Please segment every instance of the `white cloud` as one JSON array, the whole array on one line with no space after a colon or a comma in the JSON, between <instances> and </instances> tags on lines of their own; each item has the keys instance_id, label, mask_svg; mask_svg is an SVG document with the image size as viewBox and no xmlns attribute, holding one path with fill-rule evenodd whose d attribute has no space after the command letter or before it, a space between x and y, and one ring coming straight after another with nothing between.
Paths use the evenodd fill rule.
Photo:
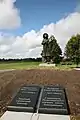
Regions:
<instances>
[{"instance_id":1,"label":"white cloud","mask_svg":"<svg viewBox=\"0 0 80 120\"><path fill-rule=\"evenodd\" d=\"M42 46L41 44L43 37L42 37L44 32L47 32L49 35L49 37L52 33L55 36L58 41L58 42L61 47L63 51L65 47L65 45L72 35L74 35L78 33L80 33L80 13L76 12L75 13L69 14L67 17L63 18L55 23L56 24L52 23L48 25L43 26L43 28L37 32L35 30L31 30L31 31L26 33L22 36L17 36L17 37L6 35L8 34L2 34L1 32L0 39L0 58L18 58L35 57L39 57L42 50Z\"/></svg>"},{"instance_id":2,"label":"white cloud","mask_svg":"<svg viewBox=\"0 0 80 120\"><path fill-rule=\"evenodd\" d=\"M21 23L20 15L19 14L19 10L14 6L14 2L15 4L16 0L0 0L0 29L13 29L19 27Z\"/></svg>"}]
</instances>

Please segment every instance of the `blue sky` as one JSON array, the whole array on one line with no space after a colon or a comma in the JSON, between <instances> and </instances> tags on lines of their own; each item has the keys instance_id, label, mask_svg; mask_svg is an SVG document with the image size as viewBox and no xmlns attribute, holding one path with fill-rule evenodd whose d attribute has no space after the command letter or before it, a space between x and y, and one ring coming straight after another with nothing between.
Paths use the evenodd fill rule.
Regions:
<instances>
[{"instance_id":1,"label":"blue sky","mask_svg":"<svg viewBox=\"0 0 80 120\"><path fill-rule=\"evenodd\" d=\"M62 18L66 16L70 13L74 12L75 9L78 2L78 0L17 0L15 4L15 6L19 9L20 13L21 21L21 26L19 28L12 30L1 30L3 31L11 33L15 35L20 35L24 34L24 33L29 31L33 29L34 30L38 31L39 30L45 25L47 25L51 23L55 23Z\"/></svg>"}]
</instances>

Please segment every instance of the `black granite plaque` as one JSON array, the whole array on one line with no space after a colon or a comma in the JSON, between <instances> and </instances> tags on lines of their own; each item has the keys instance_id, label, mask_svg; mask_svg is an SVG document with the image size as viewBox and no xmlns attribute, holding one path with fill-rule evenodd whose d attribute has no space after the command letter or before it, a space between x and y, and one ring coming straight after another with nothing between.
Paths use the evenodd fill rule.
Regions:
<instances>
[{"instance_id":1,"label":"black granite plaque","mask_svg":"<svg viewBox=\"0 0 80 120\"><path fill-rule=\"evenodd\" d=\"M14 98L11 103L8 107L8 110L11 111L26 112L35 112L36 108L36 104L37 104L40 91L40 87L36 86L25 86L21 87L21 88L17 94Z\"/></svg>"},{"instance_id":2,"label":"black granite plaque","mask_svg":"<svg viewBox=\"0 0 80 120\"><path fill-rule=\"evenodd\" d=\"M39 113L50 114L57 114L64 115L68 115L69 111L68 113L68 104L67 103L65 91L63 87L59 86L45 86L43 89L41 101L39 106L38 111Z\"/></svg>"}]
</instances>

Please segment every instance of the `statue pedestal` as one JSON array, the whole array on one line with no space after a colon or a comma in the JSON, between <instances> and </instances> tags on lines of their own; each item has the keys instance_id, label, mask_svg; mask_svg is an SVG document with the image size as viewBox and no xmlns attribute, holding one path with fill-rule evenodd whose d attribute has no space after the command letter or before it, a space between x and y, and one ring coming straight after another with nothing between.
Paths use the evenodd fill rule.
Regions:
<instances>
[{"instance_id":1,"label":"statue pedestal","mask_svg":"<svg viewBox=\"0 0 80 120\"><path fill-rule=\"evenodd\" d=\"M39 65L39 66L48 67L55 67L57 65L55 64L50 64L46 63L42 63L40 64Z\"/></svg>"},{"instance_id":2,"label":"statue pedestal","mask_svg":"<svg viewBox=\"0 0 80 120\"><path fill-rule=\"evenodd\" d=\"M80 71L80 68L74 68L74 70Z\"/></svg>"}]
</instances>

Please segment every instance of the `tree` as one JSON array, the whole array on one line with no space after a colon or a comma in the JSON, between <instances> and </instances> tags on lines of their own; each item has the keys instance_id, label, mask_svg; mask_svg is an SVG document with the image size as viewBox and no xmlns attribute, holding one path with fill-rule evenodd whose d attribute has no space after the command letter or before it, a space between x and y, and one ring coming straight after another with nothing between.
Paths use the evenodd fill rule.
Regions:
<instances>
[{"instance_id":1,"label":"tree","mask_svg":"<svg viewBox=\"0 0 80 120\"><path fill-rule=\"evenodd\" d=\"M80 61L80 35L78 33L76 36L72 36L71 38L66 45L65 50L65 54L67 58L75 62L77 65L77 67Z\"/></svg>"},{"instance_id":2,"label":"tree","mask_svg":"<svg viewBox=\"0 0 80 120\"><path fill-rule=\"evenodd\" d=\"M53 62L54 60L54 63L59 63L61 60L62 51L60 47L57 42L57 41L53 35L51 36L49 41L50 41L49 47L50 49L50 54Z\"/></svg>"}]
</instances>

